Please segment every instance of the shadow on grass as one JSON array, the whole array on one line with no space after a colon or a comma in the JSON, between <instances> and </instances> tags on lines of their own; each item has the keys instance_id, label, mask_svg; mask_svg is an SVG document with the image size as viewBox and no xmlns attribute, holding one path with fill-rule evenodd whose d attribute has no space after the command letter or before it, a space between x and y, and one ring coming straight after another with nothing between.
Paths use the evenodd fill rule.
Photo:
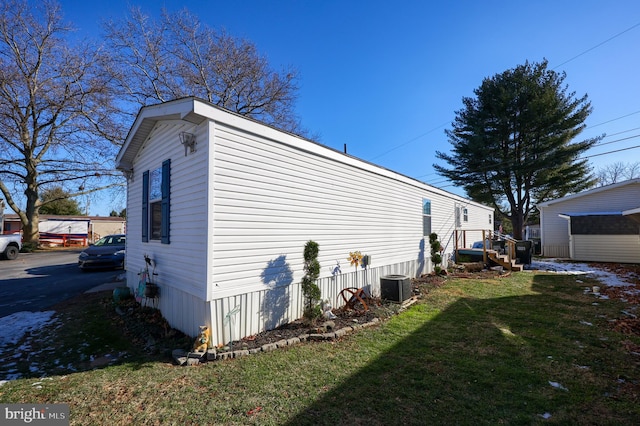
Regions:
<instances>
[{"instance_id":1,"label":"shadow on grass","mask_svg":"<svg viewBox=\"0 0 640 426\"><path fill-rule=\"evenodd\" d=\"M616 378L626 369L629 378L634 375L633 366L625 365L628 356L614 343L615 337L606 327L606 320L597 318L604 307L592 304L594 299L583 294L582 287L574 277L535 275L532 293L519 296L488 298L461 297L439 313L427 303L417 305L372 333L363 333L357 337L359 344L378 346L389 340L389 336L404 336L379 356L290 420L288 425L383 424L528 424L546 421L587 424L625 424L640 415L638 406L616 393Z\"/></svg>"}]
</instances>

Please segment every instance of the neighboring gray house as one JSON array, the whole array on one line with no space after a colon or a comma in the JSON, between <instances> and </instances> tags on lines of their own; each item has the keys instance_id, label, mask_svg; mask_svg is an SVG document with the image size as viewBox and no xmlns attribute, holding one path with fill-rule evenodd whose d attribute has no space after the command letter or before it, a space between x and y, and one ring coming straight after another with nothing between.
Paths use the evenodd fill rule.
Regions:
<instances>
[{"instance_id":1,"label":"neighboring gray house","mask_svg":"<svg viewBox=\"0 0 640 426\"><path fill-rule=\"evenodd\" d=\"M432 270L428 233L437 232L447 255L453 251L454 230L469 229L466 238L471 242L482 239L482 229L493 229L493 209L303 138L273 128L195 98L185 98L141 109L117 157L117 167L128 177L126 278L129 287L136 289L146 254L155 261L160 295L157 306L171 325L194 337L200 324L212 326L214 344L229 342L302 317L302 297L299 284L303 275L303 251L306 241L315 240L320 248L321 275L318 281L323 297L336 305L338 292L344 288L369 286L379 296L379 277L389 274L405 274L413 277ZM371 256L370 268L356 271L346 259L353 250Z\"/></svg>"},{"instance_id":2,"label":"neighboring gray house","mask_svg":"<svg viewBox=\"0 0 640 426\"><path fill-rule=\"evenodd\" d=\"M570 258L575 260L632 263L640 263L640 179L632 179L542 203L537 206L540 212L542 255L548 257Z\"/></svg>"}]
</instances>

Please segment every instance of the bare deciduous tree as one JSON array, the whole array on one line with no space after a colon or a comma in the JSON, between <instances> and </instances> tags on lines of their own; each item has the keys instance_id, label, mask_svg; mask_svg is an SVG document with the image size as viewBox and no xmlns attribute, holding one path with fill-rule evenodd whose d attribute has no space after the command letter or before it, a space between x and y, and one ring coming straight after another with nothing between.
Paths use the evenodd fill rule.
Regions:
<instances>
[{"instance_id":1,"label":"bare deciduous tree","mask_svg":"<svg viewBox=\"0 0 640 426\"><path fill-rule=\"evenodd\" d=\"M73 28L63 22L59 6L53 3L30 4L23 0L6 0L0 6L0 188L8 204L18 215L23 225L23 237L26 242L37 242L39 235L38 229L41 188L54 184L61 187L73 197L116 184L107 180L113 174L113 162L116 146L112 143L122 137L120 127L113 124L115 110L112 101L109 76L103 70L104 58L99 50L86 44L72 45L64 39Z\"/></svg>"},{"instance_id":2,"label":"bare deciduous tree","mask_svg":"<svg viewBox=\"0 0 640 426\"><path fill-rule=\"evenodd\" d=\"M596 174L597 176L599 186L604 186L631 179L638 178L640 177L640 162L628 163L616 162L599 168Z\"/></svg>"},{"instance_id":3,"label":"bare deciduous tree","mask_svg":"<svg viewBox=\"0 0 640 426\"><path fill-rule=\"evenodd\" d=\"M125 100L141 107L153 103L162 102L186 96L196 96L230 110L256 119L284 130L296 133L305 133L294 111L297 89L297 71L291 68L277 73L269 65L267 59L259 54L254 44L246 40L234 38L223 31L217 31L200 23L198 18L185 9L171 14L164 10L159 20L153 20L138 8L133 8L126 19L119 21L110 21L105 24L106 41L113 64L111 70Z\"/></svg>"}]
</instances>

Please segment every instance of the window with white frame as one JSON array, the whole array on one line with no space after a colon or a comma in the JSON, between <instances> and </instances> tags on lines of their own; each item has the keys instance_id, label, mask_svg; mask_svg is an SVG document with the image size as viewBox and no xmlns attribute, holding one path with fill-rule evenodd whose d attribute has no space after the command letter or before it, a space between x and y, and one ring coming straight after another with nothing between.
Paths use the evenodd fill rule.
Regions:
<instances>
[{"instance_id":1,"label":"window with white frame","mask_svg":"<svg viewBox=\"0 0 640 426\"><path fill-rule=\"evenodd\" d=\"M149 194L149 238L152 240L161 240L161 231L162 211L161 207L162 199L162 168L160 167L150 171Z\"/></svg>"},{"instance_id":2,"label":"window with white frame","mask_svg":"<svg viewBox=\"0 0 640 426\"><path fill-rule=\"evenodd\" d=\"M423 227L423 236L429 236L431 233L431 201L428 199L423 199L422 202Z\"/></svg>"},{"instance_id":3,"label":"window with white frame","mask_svg":"<svg viewBox=\"0 0 640 426\"><path fill-rule=\"evenodd\" d=\"M468 222L468 210L465 206L465 208L463 208L463 222Z\"/></svg>"}]
</instances>

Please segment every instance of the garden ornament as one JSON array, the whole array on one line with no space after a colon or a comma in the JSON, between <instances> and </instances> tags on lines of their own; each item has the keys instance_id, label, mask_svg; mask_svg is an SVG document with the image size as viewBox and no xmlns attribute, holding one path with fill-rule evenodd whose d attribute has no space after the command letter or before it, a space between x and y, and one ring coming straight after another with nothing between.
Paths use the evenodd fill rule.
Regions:
<instances>
[{"instance_id":1,"label":"garden ornament","mask_svg":"<svg viewBox=\"0 0 640 426\"><path fill-rule=\"evenodd\" d=\"M208 349L210 340L210 330L208 326L200 326L200 332L198 337L194 343L193 352L204 352Z\"/></svg>"}]
</instances>

